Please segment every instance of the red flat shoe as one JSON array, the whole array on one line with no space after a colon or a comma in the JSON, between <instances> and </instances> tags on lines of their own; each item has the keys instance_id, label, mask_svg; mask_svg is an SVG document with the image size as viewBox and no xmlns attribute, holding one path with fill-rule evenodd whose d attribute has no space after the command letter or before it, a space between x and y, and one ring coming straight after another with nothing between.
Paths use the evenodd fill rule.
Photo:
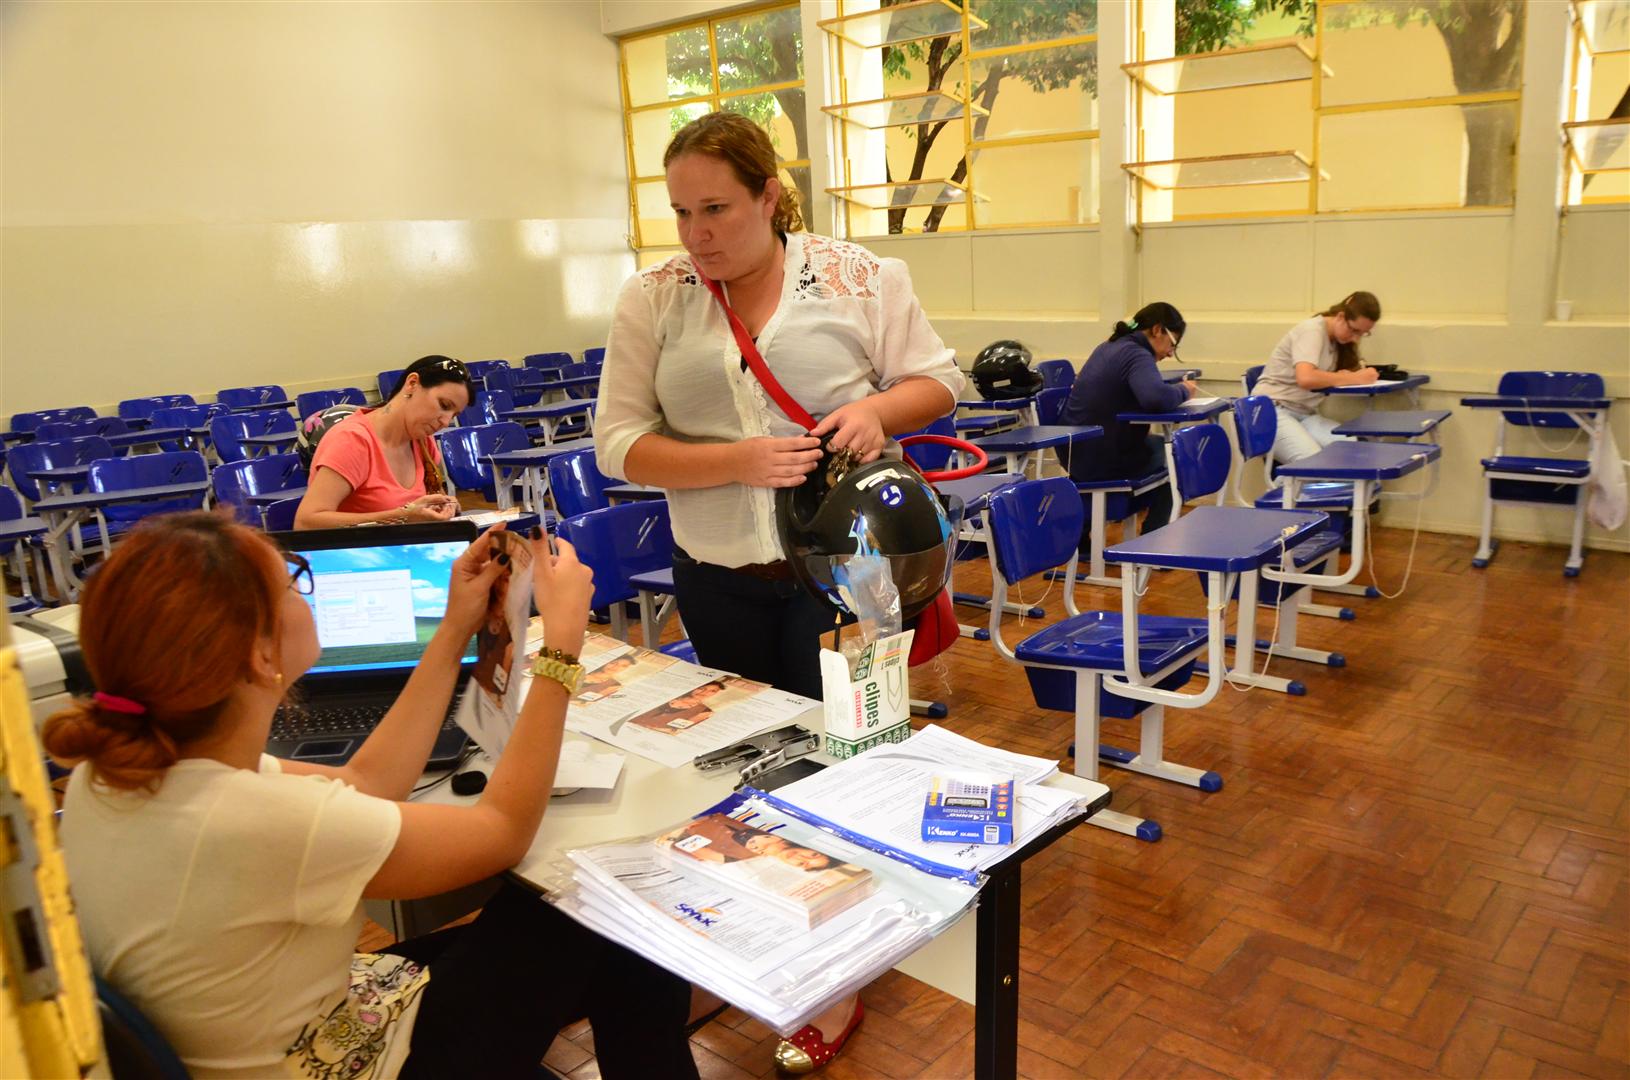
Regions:
<instances>
[{"instance_id":1,"label":"red flat shoe","mask_svg":"<svg viewBox=\"0 0 1630 1080\"><path fill-rule=\"evenodd\" d=\"M783 1072L796 1075L808 1074L821 1068L840 1052L863 1018L864 1006L857 996L854 1014L841 1034L831 1044L823 1041L820 1030L813 1024L806 1025L788 1039L779 1042L774 1057L777 1067Z\"/></svg>"}]
</instances>

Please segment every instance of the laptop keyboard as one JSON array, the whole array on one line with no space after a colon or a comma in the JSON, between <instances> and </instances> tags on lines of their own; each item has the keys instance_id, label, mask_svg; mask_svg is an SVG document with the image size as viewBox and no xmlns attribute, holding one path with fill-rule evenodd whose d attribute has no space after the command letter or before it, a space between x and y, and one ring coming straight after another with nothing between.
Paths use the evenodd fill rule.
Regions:
<instances>
[{"instance_id":1,"label":"laptop keyboard","mask_svg":"<svg viewBox=\"0 0 1630 1080\"><path fill-rule=\"evenodd\" d=\"M301 705L281 707L274 717L269 736L274 740L293 740L352 735L363 735L372 731L383 718L390 705L386 704L336 704L332 705ZM457 700L456 695L442 726L442 731L452 731L458 728L454 715Z\"/></svg>"}]
</instances>

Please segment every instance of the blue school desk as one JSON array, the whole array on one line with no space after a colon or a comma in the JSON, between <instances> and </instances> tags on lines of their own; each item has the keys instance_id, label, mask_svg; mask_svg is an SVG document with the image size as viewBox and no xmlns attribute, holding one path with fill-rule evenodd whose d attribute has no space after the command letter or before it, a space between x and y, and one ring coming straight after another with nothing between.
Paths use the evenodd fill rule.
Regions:
<instances>
[{"instance_id":1,"label":"blue school desk","mask_svg":"<svg viewBox=\"0 0 1630 1080\"><path fill-rule=\"evenodd\" d=\"M1370 410L1334 429L1334 434L1362 439L1431 437L1436 442L1436 428L1453 414L1447 410Z\"/></svg>"},{"instance_id":2,"label":"blue school desk","mask_svg":"<svg viewBox=\"0 0 1630 1080\"><path fill-rule=\"evenodd\" d=\"M1012 473L983 473L965 479L939 482L933 485L937 492L958 497L964 502L964 519L958 535L958 556L963 545L969 543L985 544L985 536L978 520L992 492L1000 488L1026 479L1023 475ZM989 610L991 598L985 595L952 591L953 603ZM1030 618L1041 618L1046 614L1042 607L1009 601L1004 604L1004 612ZM990 639L989 629L958 622L960 635L982 641Z\"/></svg>"},{"instance_id":3,"label":"blue school desk","mask_svg":"<svg viewBox=\"0 0 1630 1080\"><path fill-rule=\"evenodd\" d=\"M556 430L563 421L582 415L590 431L596 403L593 399L576 399L547 404L516 408L502 412L502 419L525 423L530 420L540 421L543 432L545 447L553 444Z\"/></svg>"},{"instance_id":4,"label":"blue school desk","mask_svg":"<svg viewBox=\"0 0 1630 1080\"><path fill-rule=\"evenodd\" d=\"M1173 498L1172 517L1174 521L1183 514L1183 500L1179 491L1169 438L1172 429L1187 423L1205 422L1231 409L1234 403L1231 398L1219 397L1196 405L1191 399L1174 409L1161 412L1130 411L1118 413L1116 419L1124 423L1146 424L1166 441L1165 452L1168 478ZM1099 534L1094 533L1095 556L1089 565L1089 572L1103 582L1104 572L1100 554L1101 542Z\"/></svg>"},{"instance_id":5,"label":"blue school desk","mask_svg":"<svg viewBox=\"0 0 1630 1080\"><path fill-rule=\"evenodd\" d=\"M560 454L593 447L593 440L586 438L520 450L500 452L487 456L494 469L494 482L499 510L509 509L511 505L509 491L516 478L520 480L522 488L522 508L527 511L541 512L544 508L548 487L547 470L548 460Z\"/></svg>"},{"instance_id":6,"label":"blue school desk","mask_svg":"<svg viewBox=\"0 0 1630 1080\"><path fill-rule=\"evenodd\" d=\"M77 527L99 509L108 506L171 499L203 493L207 496L210 486L208 480L105 492L86 492L57 495L35 502L31 510L47 524L47 530L42 540L59 594L64 598L76 599L83 582L74 571L70 550L77 546Z\"/></svg>"},{"instance_id":7,"label":"blue school desk","mask_svg":"<svg viewBox=\"0 0 1630 1080\"><path fill-rule=\"evenodd\" d=\"M1187 368L1180 368L1176 369L1161 369L1160 372L1164 382L1175 383L1187 380L1197 380L1201 378L1203 373L1201 369Z\"/></svg>"},{"instance_id":8,"label":"blue school desk","mask_svg":"<svg viewBox=\"0 0 1630 1080\"><path fill-rule=\"evenodd\" d=\"M664 499L668 496L666 490L660 487L634 483L623 483L606 486L603 493L610 503Z\"/></svg>"},{"instance_id":9,"label":"blue school desk","mask_svg":"<svg viewBox=\"0 0 1630 1080\"><path fill-rule=\"evenodd\" d=\"M1031 463L1035 465L1034 474L1038 479L1041 474L1042 453L1049 449L1063 449L1066 460L1071 451L1081 442L1103 437L1103 429L1095 425L1033 425L1003 431L971 440L973 444L990 454L1013 454L1017 460L1013 472L1024 474Z\"/></svg>"},{"instance_id":10,"label":"blue school desk","mask_svg":"<svg viewBox=\"0 0 1630 1080\"><path fill-rule=\"evenodd\" d=\"M1382 395L1398 392L1406 393L1412 409L1419 409L1419 388L1430 382L1430 376L1422 375L1414 375L1402 380L1380 381L1369 384L1331 387L1321 392L1334 396L1361 396L1366 398L1368 409Z\"/></svg>"}]
</instances>

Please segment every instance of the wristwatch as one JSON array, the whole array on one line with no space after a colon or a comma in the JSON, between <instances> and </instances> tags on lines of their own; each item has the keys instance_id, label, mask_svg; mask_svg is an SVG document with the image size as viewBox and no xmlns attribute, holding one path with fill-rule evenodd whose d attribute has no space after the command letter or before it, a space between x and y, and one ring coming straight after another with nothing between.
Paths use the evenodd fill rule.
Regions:
<instances>
[{"instance_id":1,"label":"wristwatch","mask_svg":"<svg viewBox=\"0 0 1630 1080\"><path fill-rule=\"evenodd\" d=\"M531 674L552 679L561 684L569 696L575 694L581 685L585 671L577 656L555 649L543 648L531 668Z\"/></svg>"}]
</instances>

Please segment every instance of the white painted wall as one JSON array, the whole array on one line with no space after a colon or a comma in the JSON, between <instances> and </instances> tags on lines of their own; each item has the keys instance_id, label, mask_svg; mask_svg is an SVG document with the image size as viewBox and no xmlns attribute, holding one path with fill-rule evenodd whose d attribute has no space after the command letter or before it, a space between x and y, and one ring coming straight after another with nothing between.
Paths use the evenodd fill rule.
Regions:
<instances>
[{"instance_id":1,"label":"white painted wall","mask_svg":"<svg viewBox=\"0 0 1630 1080\"><path fill-rule=\"evenodd\" d=\"M350 384L372 388L374 373L435 351L475 360L557 348L577 350L602 342L615 289L631 270L615 45L602 34L596 2L420 4L48 3L11 0L4 6L4 206L0 413L80 402L108 408L122 397L158 392L209 394L224 386L277 381L290 390Z\"/></svg>"}]
</instances>

